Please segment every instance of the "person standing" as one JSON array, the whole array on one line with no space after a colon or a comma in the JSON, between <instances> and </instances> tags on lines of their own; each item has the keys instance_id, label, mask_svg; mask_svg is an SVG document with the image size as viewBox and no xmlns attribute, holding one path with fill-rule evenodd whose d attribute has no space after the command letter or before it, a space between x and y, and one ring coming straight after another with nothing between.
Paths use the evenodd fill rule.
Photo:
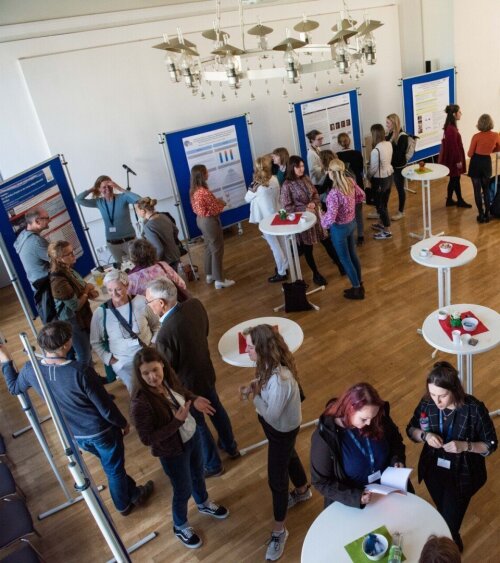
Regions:
<instances>
[{"instance_id":1,"label":"person standing","mask_svg":"<svg viewBox=\"0 0 500 563\"><path fill-rule=\"evenodd\" d=\"M420 457L418 467L419 482L424 481L437 509L447 523L453 539L462 553L463 543L460 534L460 528L468 506L473 495L485 484L487 478L485 458L497 450L498 442L494 426L485 405L473 396L465 394L456 369L447 362L443 361L435 363L426 379L426 392L416 408L407 428L407 435L412 441L424 444Z\"/></svg>"},{"instance_id":2,"label":"person standing","mask_svg":"<svg viewBox=\"0 0 500 563\"><path fill-rule=\"evenodd\" d=\"M104 222L106 239L108 248L113 257L115 266L119 268L124 258L128 257L128 245L136 236L130 217L129 205L133 204L139 200L140 196L130 191L126 191L113 181L109 176L102 175L97 178L93 187L77 195L76 203L82 207L97 208L100 212ZM92 195L92 199L87 199L88 195ZM115 195L114 190L121 192Z\"/></svg>"},{"instance_id":3,"label":"person standing","mask_svg":"<svg viewBox=\"0 0 500 563\"><path fill-rule=\"evenodd\" d=\"M321 224L325 229L329 229L332 242L347 275L352 285L350 289L344 290L344 297L357 300L364 299L365 291L362 281L361 266L357 255L354 234L356 226L355 215L355 206L364 202L365 194L352 178L346 176L344 163L338 159L334 159L329 164L328 173L332 186L326 198L327 212L321 217Z\"/></svg>"},{"instance_id":4,"label":"person standing","mask_svg":"<svg viewBox=\"0 0 500 563\"><path fill-rule=\"evenodd\" d=\"M460 180L461 175L466 173L466 165L465 154L461 136L458 130L457 122L461 119L462 115L460 107L455 104L451 104L445 107L446 119L443 128L444 132L438 159L439 164L443 164L449 168L449 181L447 189L446 207L455 206L463 208L471 208L472 206L463 199L462 194ZM453 200L453 194L456 194L457 200Z\"/></svg>"},{"instance_id":5,"label":"person standing","mask_svg":"<svg viewBox=\"0 0 500 563\"><path fill-rule=\"evenodd\" d=\"M50 283L58 318L59 320L68 321L72 327L72 335L73 347L78 361L86 365L92 365L92 352L90 344L90 327L92 316L89 300L97 298L99 293L92 284L86 283L78 273L73 269L76 259L72 244L67 241L60 240L49 244L48 253L50 260Z\"/></svg>"},{"instance_id":6,"label":"person standing","mask_svg":"<svg viewBox=\"0 0 500 563\"><path fill-rule=\"evenodd\" d=\"M274 149L272 153L273 165L273 175L275 175L278 180L280 187L281 187L286 178L286 174L289 158L290 156L288 150L284 147L279 147Z\"/></svg>"},{"instance_id":7,"label":"person standing","mask_svg":"<svg viewBox=\"0 0 500 563\"><path fill-rule=\"evenodd\" d=\"M257 224L263 219L278 212L279 210L280 186L276 176L272 175L272 158L269 154L265 156L259 157L255 160L253 182L245 194L245 201L250 204L250 213L249 222ZM272 251L276 266L276 270L273 276L268 278L268 282L273 283L286 281L287 277L288 261L286 255L286 242L284 237L267 234L263 234L263 238L265 239Z\"/></svg>"},{"instance_id":8,"label":"person standing","mask_svg":"<svg viewBox=\"0 0 500 563\"><path fill-rule=\"evenodd\" d=\"M194 165L191 170L190 199L193 211L196 216L197 225L203 235L205 243L205 256L204 265L207 284L215 283L215 289L227 288L235 284L234 280L226 279L223 270L224 240L220 215L226 205L225 201L214 196L207 185L209 174L205 165Z\"/></svg>"},{"instance_id":9,"label":"person standing","mask_svg":"<svg viewBox=\"0 0 500 563\"><path fill-rule=\"evenodd\" d=\"M198 299L192 298L178 304L176 287L170 280L163 278L149 282L146 291L146 298L149 308L160 318L161 326L156 341L156 347L167 360L185 388L196 395L202 396L208 399L215 410L210 419L218 435L218 441L222 450L232 459L240 457L229 417L217 393L215 370L211 359L208 342L209 322L206 310ZM213 437L202 412L193 409L192 413L196 421L202 448L205 477L219 476L225 471Z\"/></svg>"},{"instance_id":10,"label":"person standing","mask_svg":"<svg viewBox=\"0 0 500 563\"><path fill-rule=\"evenodd\" d=\"M111 366L116 376L122 380L131 396L134 391L133 364L134 355L137 351L155 341L159 326L158 318L148 307L144 296L140 295L132 296L128 294L128 278L127 273L112 269L104 278L104 283L111 299L95 309L91 321L90 338L91 346L105 365Z\"/></svg>"},{"instance_id":11,"label":"person standing","mask_svg":"<svg viewBox=\"0 0 500 563\"><path fill-rule=\"evenodd\" d=\"M408 148L409 136L402 130L401 123L399 116L393 113L388 115L386 119L386 125L387 131L386 140L391 142L393 149L391 164L394 170L394 183L396 187L398 195L398 212L390 218L394 221L398 221L404 217L404 210L406 198L405 185L405 180L402 174L402 169L407 165L406 154Z\"/></svg>"},{"instance_id":12,"label":"person standing","mask_svg":"<svg viewBox=\"0 0 500 563\"><path fill-rule=\"evenodd\" d=\"M371 152L368 174L370 178L374 197L375 197L377 213L381 222L372 224L372 229L377 231L374 236L374 240L384 240L392 238L392 234L390 230L390 220L388 210L388 205L393 177L393 168L391 164L393 151L391 142L385 140L385 130L381 124L374 124L371 128L372 142L373 148ZM368 218L375 217L369 213Z\"/></svg>"},{"instance_id":13,"label":"person standing","mask_svg":"<svg viewBox=\"0 0 500 563\"><path fill-rule=\"evenodd\" d=\"M154 485L152 480L138 486L132 477L127 474L125 467L125 452L123 439L130 431L129 424L103 386L98 375L92 367L66 359L72 345L72 333L70 324L63 321L55 321L44 326L38 334L37 341L45 356L39 363L41 373L56 400L75 439L80 447L98 458L107 477L112 500L119 513L127 517L135 507L142 505L153 492ZM0 361L9 392L13 395L24 393L32 386L42 398L43 395L31 363L27 362L18 374L13 364L12 359L5 345L0 345Z\"/></svg>"},{"instance_id":14,"label":"person standing","mask_svg":"<svg viewBox=\"0 0 500 563\"><path fill-rule=\"evenodd\" d=\"M41 207L37 207L25 212L26 227L18 236L14 244L14 248L19 256L28 279L33 289L35 303L39 316L44 324L56 319L56 314L50 291L49 271L50 265L47 252L49 241L40 234L49 227L50 217L45 209Z\"/></svg>"},{"instance_id":15,"label":"person standing","mask_svg":"<svg viewBox=\"0 0 500 563\"><path fill-rule=\"evenodd\" d=\"M468 153L468 155L471 159L469 165L469 174L473 184L475 201L478 211L477 221L480 223L488 223L490 214L490 205L489 190L490 178L492 174L491 153L500 152L500 134L493 130L494 124L490 115L486 114L482 114L478 119L477 128L479 132L472 137Z\"/></svg>"},{"instance_id":16,"label":"person standing","mask_svg":"<svg viewBox=\"0 0 500 563\"><path fill-rule=\"evenodd\" d=\"M321 159L321 146L323 145L324 137L320 131L314 129L305 134L309 142L309 146L307 150L307 165L309 173L309 177L319 193L327 175Z\"/></svg>"},{"instance_id":17,"label":"person standing","mask_svg":"<svg viewBox=\"0 0 500 563\"><path fill-rule=\"evenodd\" d=\"M313 245L319 241L324 247L333 262L339 269L341 275L346 274L329 237L322 227L319 220L320 204L320 199L316 188L305 173L305 167L303 159L295 155L291 155L287 171L287 177L281 188L281 204L288 213L303 212L308 211L314 214L318 220L312 227L296 236L299 247L303 252L307 263L313 274L313 282L317 285L324 285L328 283L326 279L319 271L313 255Z\"/></svg>"},{"instance_id":18,"label":"person standing","mask_svg":"<svg viewBox=\"0 0 500 563\"><path fill-rule=\"evenodd\" d=\"M274 522L266 554L266 560L276 561L282 556L289 533L285 525L287 510L299 503L309 500L312 495L302 463L295 449L295 444L302 417L301 410L301 393L294 359L283 338L272 326L263 324L242 331L246 338L246 350L251 360L256 362L256 378L247 386L239 389L243 396L253 395L253 402L258 414L258 419L268 440L268 482L272 493ZM289 493L289 479L295 488Z\"/></svg>"},{"instance_id":19,"label":"person standing","mask_svg":"<svg viewBox=\"0 0 500 563\"><path fill-rule=\"evenodd\" d=\"M202 541L188 522L187 508L189 499L193 496L199 512L217 519L226 519L229 515L229 510L223 506L216 504L209 499L203 474L203 467L200 442L196 429L196 423L190 412L190 408L202 413L213 414L213 408L207 399L195 395L181 386L175 374L160 353L155 348L145 348L137 352L134 361L134 374L137 391L131 399L131 416L142 444L151 447L151 452L154 457L158 457L165 473L169 478L172 488L173 533L188 548L194 549L202 546Z\"/></svg>"},{"instance_id":20,"label":"person standing","mask_svg":"<svg viewBox=\"0 0 500 563\"><path fill-rule=\"evenodd\" d=\"M175 224L163 213L157 212L155 208L157 200L149 197L145 197L140 199L136 202L135 207L138 217L143 220L143 237L152 244L156 251L158 261L164 261L173 269L177 271L180 264L180 259L181 255L179 247L176 241L178 236L178 230Z\"/></svg>"}]
</instances>

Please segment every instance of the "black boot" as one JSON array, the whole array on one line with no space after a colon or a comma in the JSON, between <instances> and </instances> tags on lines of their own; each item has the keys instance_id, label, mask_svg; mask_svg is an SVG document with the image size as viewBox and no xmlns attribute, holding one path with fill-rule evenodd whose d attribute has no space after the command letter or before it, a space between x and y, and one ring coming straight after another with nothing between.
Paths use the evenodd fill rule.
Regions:
<instances>
[{"instance_id":1,"label":"black boot","mask_svg":"<svg viewBox=\"0 0 500 563\"><path fill-rule=\"evenodd\" d=\"M316 285L321 286L327 285L328 283L326 279L318 272L320 271L316 271L313 275L313 281Z\"/></svg>"},{"instance_id":2,"label":"black boot","mask_svg":"<svg viewBox=\"0 0 500 563\"><path fill-rule=\"evenodd\" d=\"M345 291L344 292L344 297L348 299L357 300L363 300L364 298L364 292L363 288L360 286L358 287L353 287Z\"/></svg>"},{"instance_id":3,"label":"black boot","mask_svg":"<svg viewBox=\"0 0 500 563\"><path fill-rule=\"evenodd\" d=\"M457 202L455 201L450 197L446 199L446 207L450 207L458 205L457 204Z\"/></svg>"},{"instance_id":4,"label":"black boot","mask_svg":"<svg viewBox=\"0 0 500 563\"><path fill-rule=\"evenodd\" d=\"M459 199L457 202L457 207L464 208L472 208L472 205L468 203L463 199Z\"/></svg>"}]
</instances>

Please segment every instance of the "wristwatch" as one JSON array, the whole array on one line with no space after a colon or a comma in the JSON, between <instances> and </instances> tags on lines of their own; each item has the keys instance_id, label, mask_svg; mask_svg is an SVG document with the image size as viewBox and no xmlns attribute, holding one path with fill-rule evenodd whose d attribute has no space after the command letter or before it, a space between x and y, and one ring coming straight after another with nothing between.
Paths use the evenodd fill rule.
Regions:
<instances>
[{"instance_id":1,"label":"wristwatch","mask_svg":"<svg viewBox=\"0 0 500 563\"><path fill-rule=\"evenodd\" d=\"M425 442L425 440L427 433L424 431L422 431L420 437L422 442Z\"/></svg>"}]
</instances>

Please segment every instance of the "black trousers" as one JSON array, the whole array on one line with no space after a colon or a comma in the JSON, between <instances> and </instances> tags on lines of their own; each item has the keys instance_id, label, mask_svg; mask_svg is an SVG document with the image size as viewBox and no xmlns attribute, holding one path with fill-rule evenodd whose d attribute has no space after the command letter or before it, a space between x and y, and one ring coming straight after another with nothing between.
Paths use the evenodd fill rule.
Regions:
<instances>
[{"instance_id":1,"label":"black trousers","mask_svg":"<svg viewBox=\"0 0 500 563\"><path fill-rule=\"evenodd\" d=\"M403 213L404 211L406 198L405 185L405 179L402 175L402 169L396 168L394 170L394 183L396 187L398 194L398 199L399 203L398 208L399 212Z\"/></svg>"},{"instance_id":2,"label":"black trousers","mask_svg":"<svg viewBox=\"0 0 500 563\"><path fill-rule=\"evenodd\" d=\"M451 200L454 193L455 193L459 202L463 200L462 196L460 180L460 176L454 176L449 178L449 181L447 189L447 200Z\"/></svg>"},{"instance_id":3,"label":"black trousers","mask_svg":"<svg viewBox=\"0 0 500 563\"><path fill-rule=\"evenodd\" d=\"M339 269L339 273L343 274L344 270L337 253L329 236L327 238L320 241L329 256ZM306 262L313 273L314 274L318 273L318 269L314 258L313 251L313 245L300 244L300 251L303 252Z\"/></svg>"},{"instance_id":4,"label":"black trousers","mask_svg":"<svg viewBox=\"0 0 500 563\"><path fill-rule=\"evenodd\" d=\"M372 178L372 186L375 191L375 201L376 207L383 225L386 228L390 227L391 223L388 210L388 203L391 191L391 186L393 179L393 175L386 178Z\"/></svg>"},{"instance_id":5,"label":"black trousers","mask_svg":"<svg viewBox=\"0 0 500 563\"><path fill-rule=\"evenodd\" d=\"M436 466L424 476L424 481L438 511L442 516L447 524L454 540L458 537L460 528L466 511L472 496L464 496L460 493L454 477L448 469L441 468Z\"/></svg>"},{"instance_id":6,"label":"black trousers","mask_svg":"<svg viewBox=\"0 0 500 563\"><path fill-rule=\"evenodd\" d=\"M480 216L489 216L490 201L489 200L489 185L490 181L489 177L474 177L471 178L474 190L474 196L476 205ZM484 211L483 208L483 198L484 200Z\"/></svg>"},{"instance_id":7,"label":"black trousers","mask_svg":"<svg viewBox=\"0 0 500 563\"><path fill-rule=\"evenodd\" d=\"M289 480L293 482L294 487L299 488L307 485L307 478L302 464L295 449L295 444L297 435L300 429L300 426L289 432L281 432L275 429L270 425L259 415L258 419L262 426L265 434L269 442L268 449L268 482L272 493L273 503L273 512L275 521L280 522L284 521L286 517L289 491Z\"/></svg>"}]
</instances>

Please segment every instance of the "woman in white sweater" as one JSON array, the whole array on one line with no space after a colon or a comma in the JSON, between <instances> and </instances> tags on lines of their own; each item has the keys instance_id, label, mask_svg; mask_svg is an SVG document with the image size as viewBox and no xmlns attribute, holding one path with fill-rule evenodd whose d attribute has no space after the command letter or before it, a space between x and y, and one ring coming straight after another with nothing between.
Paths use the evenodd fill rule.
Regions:
<instances>
[{"instance_id":1,"label":"woman in white sweater","mask_svg":"<svg viewBox=\"0 0 500 563\"><path fill-rule=\"evenodd\" d=\"M320 189L324 182L327 176L327 174L322 162L320 154L321 154L321 147L323 144L324 138L321 132L315 129L314 129L305 134L309 142L309 146L307 152L307 164L309 172L309 176L312 182L317 188L320 193L322 193Z\"/></svg>"},{"instance_id":2,"label":"woman in white sweater","mask_svg":"<svg viewBox=\"0 0 500 563\"><path fill-rule=\"evenodd\" d=\"M382 240L393 238L389 227L391 223L388 211L388 203L390 195L393 176L393 168L391 164L393 150L391 142L385 140L385 132L384 127L380 124L374 124L371 128L373 150L371 152L368 174L371 181L372 189L375 199L377 212L381 222L373 224L372 227L376 232L373 239Z\"/></svg>"},{"instance_id":3,"label":"woman in white sweater","mask_svg":"<svg viewBox=\"0 0 500 563\"><path fill-rule=\"evenodd\" d=\"M280 186L277 177L272 175L272 158L270 154L265 156L259 157L255 160L253 183L249 188L245 196L245 201L250 204L250 215L249 222L257 224L264 218L274 214L279 211L279 206ZM276 270L274 275L268 278L269 283L284 282L287 278L288 261L286 257L286 242L284 237L273 235L263 234L263 237L269 245L272 251L276 265Z\"/></svg>"},{"instance_id":4,"label":"woman in white sweater","mask_svg":"<svg viewBox=\"0 0 500 563\"><path fill-rule=\"evenodd\" d=\"M265 559L275 561L282 556L288 533L285 524L287 509L298 503L310 499L312 495L302 463L295 450L295 440L300 429L301 417L301 392L297 377L295 362L291 353L283 338L275 328L269 325L264 324L244 330L247 346L246 350L251 360L256 362L256 378L248 386L240 389L243 397L253 393L253 402L258 414L259 421L269 442L268 457L268 481L272 494L273 502L274 524ZM289 493L289 478L295 488Z\"/></svg>"}]
</instances>

